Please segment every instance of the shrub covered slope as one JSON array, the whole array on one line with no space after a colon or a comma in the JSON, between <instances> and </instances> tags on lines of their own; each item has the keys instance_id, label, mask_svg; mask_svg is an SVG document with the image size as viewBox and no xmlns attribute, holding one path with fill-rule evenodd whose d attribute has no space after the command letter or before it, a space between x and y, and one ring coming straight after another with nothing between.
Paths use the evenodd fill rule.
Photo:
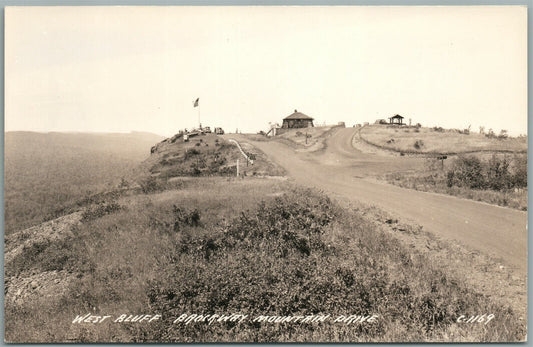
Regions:
<instances>
[{"instance_id":1,"label":"shrub covered slope","mask_svg":"<svg viewBox=\"0 0 533 347\"><path fill-rule=\"evenodd\" d=\"M71 273L65 293L49 301L30 296L20 304L8 304L6 311L6 337L8 341L91 342L196 342L237 341L279 342L300 341L518 341L524 338L525 327L510 309L465 286L462 281L443 272L424 255L406 248L389 235L377 229L359 213L343 210L321 193L295 188L287 182L255 178L235 181L221 178L199 178L183 181L179 188L148 194L122 196L86 214L67 239L56 239L28 249L8 269L8 275L42 271ZM252 321L257 316L319 315L376 315L378 319L371 323L341 324L330 321L310 323L273 323ZM163 319L147 324L133 323L71 324L73 318L88 312L101 315L138 314L161 314ZM240 322L173 324L173 320L183 314L232 314L246 314L251 318ZM469 315L487 311L499 318L489 324L456 324L459 314ZM13 288L8 287L8 303L13 298Z\"/></svg>"}]
</instances>

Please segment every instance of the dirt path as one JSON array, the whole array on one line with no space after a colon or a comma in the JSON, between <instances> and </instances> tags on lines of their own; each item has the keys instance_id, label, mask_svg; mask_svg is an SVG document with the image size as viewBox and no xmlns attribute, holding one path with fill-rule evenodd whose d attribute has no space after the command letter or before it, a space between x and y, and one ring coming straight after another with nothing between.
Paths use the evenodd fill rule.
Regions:
<instances>
[{"instance_id":1,"label":"dirt path","mask_svg":"<svg viewBox=\"0 0 533 347\"><path fill-rule=\"evenodd\" d=\"M352 146L352 140L356 130L352 128L338 129L335 134L328 139L326 149L317 153L301 153L286 145L275 141L261 142L251 141L242 136L236 135L235 139L249 142L263 151L274 161L286 169L289 175L299 183L368 204L373 204L389 212L422 225L424 229L445 239L458 241L471 248L480 251L489 256L500 259L501 263L516 269L521 275L525 275L527 267L527 213L515 210L449 196L406 189L378 182L364 178L370 175L403 169L407 170L422 164L424 159L413 157L389 157L363 153Z\"/></svg>"}]
</instances>

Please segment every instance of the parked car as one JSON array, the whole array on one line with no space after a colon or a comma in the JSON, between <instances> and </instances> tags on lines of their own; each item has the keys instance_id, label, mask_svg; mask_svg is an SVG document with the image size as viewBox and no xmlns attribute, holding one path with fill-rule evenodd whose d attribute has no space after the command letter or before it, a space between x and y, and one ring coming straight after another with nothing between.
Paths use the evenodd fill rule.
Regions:
<instances>
[{"instance_id":1,"label":"parked car","mask_svg":"<svg viewBox=\"0 0 533 347\"><path fill-rule=\"evenodd\" d=\"M212 132L209 126L207 126L203 128L203 131L206 133L210 133Z\"/></svg>"},{"instance_id":2,"label":"parked car","mask_svg":"<svg viewBox=\"0 0 533 347\"><path fill-rule=\"evenodd\" d=\"M215 128L215 132L217 135L221 135L224 134L224 130L222 128L218 127Z\"/></svg>"}]
</instances>

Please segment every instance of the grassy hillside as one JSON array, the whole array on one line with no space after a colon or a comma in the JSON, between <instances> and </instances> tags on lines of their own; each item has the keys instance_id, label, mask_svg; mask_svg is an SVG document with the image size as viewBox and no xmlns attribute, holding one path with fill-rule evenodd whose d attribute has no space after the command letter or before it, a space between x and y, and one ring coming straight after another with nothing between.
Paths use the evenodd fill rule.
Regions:
<instances>
[{"instance_id":1,"label":"grassy hillside","mask_svg":"<svg viewBox=\"0 0 533 347\"><path fill-rule=\"evenodd\" d=\"M444 264L432 261L428 255L405 246L375 223L375 216L366 214L361 210L346 211L321 193L295 187L287 181L251 177L244 180L216 177L173 179L174 184L158 192L147 194L131 191L56 222L41 239L35 239L30 231L8 237L6 251L6 340L12 342L217 342L225 341L275 342L452 341L522 341L526 327L512 308L481 291L468 286L462 278L442 271ZM250 318L240 322L172 323L181 314L233 314L246 314ZM281 323L253 321L260 316L313 316L330 314L333 319L320 323L301 322ZM489 324L457 324L458 315L479 313L493 313L497 318ZM150 323L114 323L121 314L162 314L161 319ZM76 316L88 314L112 316L102 324L72 323ZM377 316L370 322L347 324L333 321L342 315ZM401 225L395 232L419 234L419 229ZM25 241L22 250L15 246Z\"/></svg>"},{"instance_id":2,"label":"grassy hillside","mask_svg":"<svg viewBox=\"0 0 533 347\"><path fill-rule=\"evenodd\" d=\"M397 155L411 154L415 155L420 154L428 157L425 165L405 171L398 171L378 177L394 185L424 191L441 193L527 211L527 137L510 137L472 133L465 130L434 128L403 127L383 125L371 125L363 127L353 140L370 148L375 148L383 153L389 152ZM436 154L447 154L447 159L443 161L436 159Z\"/></svg>"},{"instance_id":3,"label":"grassy hillside","mask_svg":"<svg viewBox=\"0 0 533 347\"><path fill-rule=\"evenodd\" d=\"M5 135L5 218L6 234L40 222L57 209L93 193L104 191L116 186L122 177L150 155L150 147L163 138L157 135L146 133L112 134L10 132Z\"/></svg>"},{"instance_id":4,"label":"grassy hillside","mask_svg":"<svg viewBox=\"0 0 533 347\"><path fill-rule=\"evenodd\" d=\"M381 125L370 125L362 128L360 132L360 138L368 143L382 148L405 153L436 153L451 154L480 151L488 151L525 152L527 149L527 137L512 138L510 137L506 138L490 137L479 133L459 131L455 129L429 128L404 127Z\"/></svg>"},{"instance_id":5,"label":"grassy hillside","mask_svg":"<svg viewBox=\"0 0 533 347\"><path fill-rule=\"evenodd\" d=\"M284 132L276 137L277 140L285 140L298 146L312 150L317 150L323 148L323 143L325 139L331 132L331 130L336 128L339 126L317 126L319 127L314 127L298 129L283 129Z\"/></svg>"},{"instance_id":6,"label":"grassy hillside","mask_svg":"<svg viewBox=\"0 0 533 347\"><path fill-rule=\"evenodd\" d=\"M253 162L248 162L239 150L236 144L214 134L207 134L191 137L187 143L178 135L163 141L153 147L153 152L148 159L143 162L142 167L146 173L161 180L167 180L174 177L195 176L235 176L237 172L237 159L239 162L239 175L247 176L282 175L283 170L271 163L263 153L254 147L244 143L240 145L244 152L254 158Z\"/></svg>"},{"instance_id":7,"label":"grassy hillside","mask_svg":"<svg viewBox=\"0 0 533 347\"><path fill-rule=\"evenodd\" d=\"M241 168L246 174L236 179L233 162L242 157L236 146L215 135L194 137L186 143L176 138L166 139L152 148L151 154L117 189L114 182L107 191L62 206L54 220L5 236L5 340L11 342L433 342L478 342L523 341L526 333L524 279L512 277L514 272L497 266L493 259L480 261L472 251L432 240L419 227L401 223L371 207L341 205L320 192L301 188L278 176L283 172L249 144L243 142L243 150L257 158L253 165ZM242 321L174 323L183 314L247 315ZM460 324L457 317L485 313L497 317L489 324ZM121 315L161 315L153 322L119 322ZM103 323L73 322L77 316L111 316ZM261 316L284 318L301 316L302 322L258 321ZM337 321L340 316L365 317L363 322ZM302 321L319 315L328 316L323 322ZM463 271L454 271L461 262ZM433 257L437 250L442 258Z\"/></svg>"},{"instance_id":8,"label":"grassy hillside","mask_svg":"<svg viewBox=\"0 0 533 347\"><path fill-rule=\"evenodd\" d=\"M339 127L339 125L327 125L323 126L319 126L306 128L282 129L280 130L275 137L268 136L257 134L246 134L245 136L249 139L255 141L273 141L273 140L282 142L294 148L307 151L315 151L324 148L324 141L331 135L333 130Z\"/></svg>"}]
</instances>

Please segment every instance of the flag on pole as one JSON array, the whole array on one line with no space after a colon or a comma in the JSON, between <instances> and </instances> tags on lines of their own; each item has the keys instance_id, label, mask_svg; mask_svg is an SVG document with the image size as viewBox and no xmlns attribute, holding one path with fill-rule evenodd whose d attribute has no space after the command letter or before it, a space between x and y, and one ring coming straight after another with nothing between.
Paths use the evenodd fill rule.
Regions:
<instances>
[{"instance_id":1,"label":"flag on pole","mask_svg":"<svg viewBox=\"0 0 533 347\"><path fill-rule=\"evenodd\" d=\"M197 107L199 104L199 98L197 98L194 102L193 107Z\"/></svg>"}]
</instances>

